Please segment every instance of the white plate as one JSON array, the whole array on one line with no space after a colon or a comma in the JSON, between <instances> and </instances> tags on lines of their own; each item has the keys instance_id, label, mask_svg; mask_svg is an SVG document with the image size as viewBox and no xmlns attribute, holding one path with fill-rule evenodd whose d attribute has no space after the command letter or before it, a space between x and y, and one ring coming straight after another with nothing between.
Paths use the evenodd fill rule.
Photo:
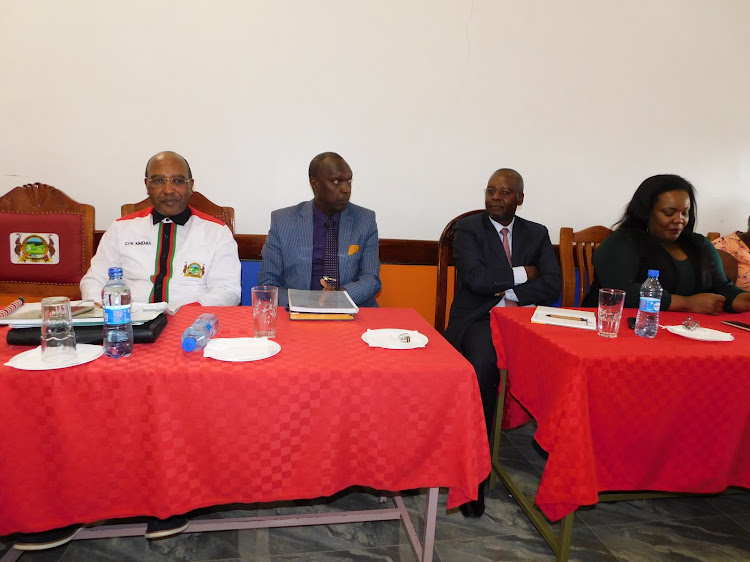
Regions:
<instances>
[{"instance_id":1,"label":"white plate","mask_svg":"<svg viewBox=\"0 0 750 562\"><path fill-rule=\"evenodd\" d=\"M77 353L76 357L66 361L57 363L43 361L41 355L41 346L20 353L8 361L5 365L14 368L24 370L49 370L65 368L80 365L94 360L100 357L104 351L103 346L99 345L85 344L77 344L76 349Z\"/></svg>"},{"instance_id":2,"label":"white plate","mask_svg":"<svg viewBox=\"0 0 750 562\"><path fill-rule=\"evenodd\" d=\"M732 334L716 330L700 327L694 330L689 330L680 324L675 326L665 326L666 329L672 333L691 339L702 341L711 341L715 342L722 341L733 341L734 337Z\"/></svg>"},{"instance_id":3,"label":"white plate","mask_svg":"<svg viewBox=\"0 0 750 562\"><path fill-rule=\"evenodd\" d=\"M428 338L424 335L417 331L397 329L380 329L372 330L368 329L360 338L371 347L379 347L389 349L412 349L425 347L428 342ZM402 335L408 335L410 341L405 342L398 338Z\"/></svg>"},{"instance_id":4,"label":"white plate","mask_svg":"<svg viewBox=\"0 0 750 562\"><path fill-rule=\"evenodd\" d=\"M239 362L253 361L265 359L273 356L280 352L281 348L280 344L272 340L265 338L212 338L204 349L204 356L222 361Z\"/></svg>"}]
</instances>

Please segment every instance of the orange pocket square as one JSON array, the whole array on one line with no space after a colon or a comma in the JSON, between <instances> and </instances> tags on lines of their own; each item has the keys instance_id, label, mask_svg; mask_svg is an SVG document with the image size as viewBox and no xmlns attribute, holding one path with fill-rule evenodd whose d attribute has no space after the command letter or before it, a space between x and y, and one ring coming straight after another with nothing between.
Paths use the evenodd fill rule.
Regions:
<instances>
[{"instance_id":1,"label":"orange pocket square","mask_svg":"<svg viewBox=\"0 0 750 562\"><path fill-rule=\"evenodd\" d=\"M350 256L358 252L360 248L359 247L358 245L350 245L348 251L348 255Z\"/></svg>"}]
</instances>

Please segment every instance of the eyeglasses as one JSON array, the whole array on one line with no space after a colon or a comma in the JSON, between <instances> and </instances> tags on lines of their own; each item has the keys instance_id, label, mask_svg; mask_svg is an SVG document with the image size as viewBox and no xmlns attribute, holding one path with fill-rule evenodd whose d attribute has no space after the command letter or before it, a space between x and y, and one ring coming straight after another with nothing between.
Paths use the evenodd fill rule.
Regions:
<instances>
[{"instance_id":1,"label":"eyeglasses","mask_svg":"<svg viewBox=\"0 0 750 562\"><path fill-rule=\"evenodd\" d=\"M507 189L499 190L495 188L487 188L483 190L486 195L491 197L498 193L502 196L505 197L511 196L513 193L513 191Z\"/></svg>"},{"instance_id":2,"label":"eyeglasses","mask_svg":"<svg viewBox=\"0 0 750 562\"><path fill-rule=\"evenodd\" d=\"M173 186L178 187L182 187L186 185L192 178L187 178L187 179L180 177L172 178L153 177L149 178L146 178L149 184L156 186L164 186L169 181Z\"/></svg>"}]
</instances>

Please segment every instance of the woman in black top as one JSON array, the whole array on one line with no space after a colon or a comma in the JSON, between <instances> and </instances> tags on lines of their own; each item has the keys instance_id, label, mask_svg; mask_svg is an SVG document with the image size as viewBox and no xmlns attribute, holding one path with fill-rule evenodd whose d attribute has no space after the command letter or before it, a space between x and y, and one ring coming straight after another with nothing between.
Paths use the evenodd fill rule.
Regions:
<instances>
[{"instance_id":1,"label":"woman in black top","mask_svg":"<svg viewBox=\"0 0 750 562\"><path fill-rule=\"evenodd\" d=\"M724 272L718 253L706 237L693 232L696 219L695 191L691 183L677 175L658 175L646 179L638 188L614 231L595 252L593 258L596 279L584 301L584 306L597 306L598 290L602 287L622 289L626 291L625 307L638 308L640 286L646 280L648 269L657 269L660 273L659 280L664 290L661 302L661 310L715 314L724 310L730 312L742 312L750 310L750 295L733 285Z\"/></svg>"}]
</instances>

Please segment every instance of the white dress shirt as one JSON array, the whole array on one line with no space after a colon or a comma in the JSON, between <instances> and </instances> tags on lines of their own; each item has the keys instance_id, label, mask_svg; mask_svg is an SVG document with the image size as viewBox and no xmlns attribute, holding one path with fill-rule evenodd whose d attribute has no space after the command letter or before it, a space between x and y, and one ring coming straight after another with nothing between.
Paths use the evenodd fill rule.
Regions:
<instances>
[{"instance_id":1,"label":"white dress shirt","mask_svg":"<svg viewBox=\"0 0 750 562\"><path fill-rule=\"evenodd\" d=\"M512 253L513 228L515 221L515 216L512 220L509 225L505 226L490 217L491 223L495 227L502 244L503 236L501 232L503 228L508 228L508 242ZM518 285L524 283L528 280L528 277L524 266L517 266L512 268L514 279L514 285ZM518 298L512 289L505 290L505 296L494 306L501 307L506 306L505 301L507 299L519 303Z\"/></svg>"}]
</instances>

